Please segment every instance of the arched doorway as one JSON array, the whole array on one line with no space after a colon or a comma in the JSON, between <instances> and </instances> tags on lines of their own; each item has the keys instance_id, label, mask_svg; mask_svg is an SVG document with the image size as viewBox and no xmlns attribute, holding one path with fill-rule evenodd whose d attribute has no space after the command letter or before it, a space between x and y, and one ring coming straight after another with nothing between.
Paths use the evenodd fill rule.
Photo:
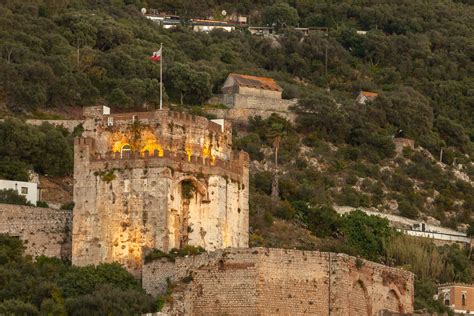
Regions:
<instances>
[{"instance_id":1,"label":"arched doorway","mask_svg":"<svg viewBox=\"0 0 474 316\"><path fill-rule=\"evenodd\" d=\"M168 216L169 244L169 248L181 248L187 245L199 246L204 246L200 237L200 219L203 201L207 195L207 190L206 186L194 177L190 176L184 176L174 180L172 186L170 197L170 211Z\"/></svg>"},{"instance_id":2,"label":"arched doorway","mask_svg":"<svg viewBox=\"0 0 474 316\"><path fill-rule=\"evenodd\" d=\"M349 316L366 316L371 315L370 308L367 291L362 281L358 280L353 284L352 289L350 293L349 300L350 305L349 312Z\"/></svg>"},{"instance_id":3,"label":"arched doorway","mask_svg":"<svg viewBox=\"0 0 474 316\"><path fill-rule=\"evenodd\" d=\"M385 300L385 309L392 312L403 313L403 307L400 301L399 295L398 295L393 289L389 291Z\"/></svg>"},{"instance_id":4,"label":"arched doorway","mask_svg":"<svg viewBox=\"0 0 474 316\"><path fill-rule=\"evenodd\" d=\"M120 154L121 152L121 158L123 158L127 156L128 155L130 155L131 151L131 146L128 144L126 144L122 146L121 149Z\"/></svg>"}]
</instances>

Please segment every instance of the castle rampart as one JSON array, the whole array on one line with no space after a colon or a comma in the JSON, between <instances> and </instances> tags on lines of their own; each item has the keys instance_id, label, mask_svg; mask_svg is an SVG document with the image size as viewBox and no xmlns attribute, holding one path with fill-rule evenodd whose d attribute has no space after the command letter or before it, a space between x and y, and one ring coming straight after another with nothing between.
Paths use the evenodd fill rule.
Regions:
<instances>
[{"instance_id":1,"label":"castle rampart","mask_svg":"<svg viewBox=\"0 0 474 316\"><path fill-rule=\"evenodd\" d=\"M313 251L259 248L248 249L224 249L191 257L178 258L173 262L162 259L146 264L143 269L143 287L151 294L161 293L165 291L169 283L174 284L172 304L166 305L166 312L170 315L299 315L379 315L379 311L386 310L402 313L413 313L414 290L412 273L342 254Z\"/></svg>"},{"instance_id":2,"label":"castle rampart","mask_svg":"<svg viewBox=\"0 0 474 316\"><path fill-rule=\"evenodd\" d=\"M72 212L70 211L52 209L18 205L0 204L0 233L18 237L23 241L26 248L25 253L34 257L42 255L66 259L70 259L71 243L71 237L70 233L72 224Z\"/></svg>"},{"instance_id":3,"label":"castle rampart","mask_svg":"<svg viewBox=\"0 0 474 316\"><path fill-rule=\"evenodd\" d=\"M232 132L230 124L224 121L216 122L183 113L166 111L111 114L104 114L99 110L89 109L85 112L84 135L75 141L74 189L73 264L83 265L117 261L123 264L132 272L140 273L143 256L150 249L156 248L166 251L187 245L200 246L210 250L228 247L248 247L248 155L243 152L236 154L231 151Z\"/></svg>"}]
</instances>

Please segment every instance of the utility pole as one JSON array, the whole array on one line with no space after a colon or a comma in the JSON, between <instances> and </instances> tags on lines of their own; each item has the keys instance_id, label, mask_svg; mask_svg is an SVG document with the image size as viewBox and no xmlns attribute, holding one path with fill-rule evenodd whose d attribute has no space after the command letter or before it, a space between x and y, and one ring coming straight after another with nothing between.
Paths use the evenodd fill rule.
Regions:
<instances>
[{"instance_id":1,"label":"utility pole","mask_svg":"<svg viewBox=\"0 0 474 316\"><path fill-rule=\"evenodd\" d=\"M161 52L160 61L160 106L160 110L164 109L163 108L162 99L163 88L162 77L162 62L163 58L162 43L160 45L160 54Z\"/></svg>"},{"instance_id":2,"label":"utility pole","mask_svg":"<svg viewBox=\"0 0 474 316\"><path fill-rule=\"evenodd\" d=\"M327 82L327 78L328 62L328 40L326 41L325 50L325 74L326 80Z\"/></svg>"},{"instance_id":3,"label":"utility pole","mask_svg":"<svg viewBox=\"0 0 474 316\"><path fill-rule=\"evenodd\" d=\"M442 162L443 154L443 148L441 148L440 151L439 161Z\"/></svg>"}]
</instances>

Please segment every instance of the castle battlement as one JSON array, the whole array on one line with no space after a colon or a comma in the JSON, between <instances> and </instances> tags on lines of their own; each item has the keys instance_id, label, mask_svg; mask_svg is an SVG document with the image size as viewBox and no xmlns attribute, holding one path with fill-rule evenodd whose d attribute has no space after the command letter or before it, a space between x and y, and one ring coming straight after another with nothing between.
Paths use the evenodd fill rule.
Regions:
<instances>
[{"instance_id":1,"label":"castle battlement","mask_svg":"<svg viewBox=\"0 0 474 316\"><path fill-rule=\"evenodd\" d=\"M203 247L209 250L231 247L248 247L248 206L249 158L246 152L232 152L232 129L230 123L223 120L210 121L203 117L165 110L159 111L110 114L109 109L89 108L84 111L85 118L83 136L75 139L74 190L74 202L73 249L72 262L77 265L84 265L118 261L123 264L132 272L140 273L144 251L155 248L165 251L190 245Z\"/></svg>"},{"instance_id":2,"label":"castle battlement","mask_svg":"<svg viewBox=\"0 0 474 316\"><path fill-rule=\"evenodd\" d=\"M210 131L221 134L225 133L227 130L231 130L231 124L228 122L224 122L224 126L206 118L186 113L185 112L171 111L167 109L159 110L148 112L131 112L123 113L103 114L99 108L103 107L93 107L95 111L88 110L84 110L84 115L85 119L93 119L97 126L97 123L108 126L111 118L113 123L126 124L131 122L140 121L144 123L155 123L161 121L174 125L184 125L192 128L194 126L207 129Z\"/></svg>"}]
</instances>

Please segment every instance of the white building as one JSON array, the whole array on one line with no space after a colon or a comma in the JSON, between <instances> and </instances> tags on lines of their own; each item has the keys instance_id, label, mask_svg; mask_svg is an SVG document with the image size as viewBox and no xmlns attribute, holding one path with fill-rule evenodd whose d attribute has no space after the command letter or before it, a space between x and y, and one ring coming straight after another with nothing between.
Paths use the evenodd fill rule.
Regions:
<instances>
[{"instance_id":1,"label":"white building","mask_svg":"<svg viewBox=\"0 0 474 316\"><path fill-rule=\"evenodd\" d=\"M37 187L37 183L29 182L18 181L8 180L0 180L0 190L5 190L12 189L17 191L19 195L25 196L26 200L34 205L36 205L39 198L38 188Z\"/></svg>"},{"instance_id":2,"label":"white building","mask_svg":"<svg viewBox=\"0 0 474 316\"><path fill-rule=\"evenodd\" d=\"M203 20L195 19L197 20L192 20L191 24L193 31L200 32L209 32L216 29L221 29L225 31L230 32L235 30L235 25L227 22L221 21L207 20Z\"/></svg>"},{"instance_id":3,"label":"white building","mask_svg":"<svg viewBox=\"0 0 474 316\"><path fill-rule=\"evenodd\" d=\"M357 97L355 101L358 104L363 105L367 103L368 102L372 102L378 97L378 93L367 91L361 91Z\"/></svg>"}]
</instances>

